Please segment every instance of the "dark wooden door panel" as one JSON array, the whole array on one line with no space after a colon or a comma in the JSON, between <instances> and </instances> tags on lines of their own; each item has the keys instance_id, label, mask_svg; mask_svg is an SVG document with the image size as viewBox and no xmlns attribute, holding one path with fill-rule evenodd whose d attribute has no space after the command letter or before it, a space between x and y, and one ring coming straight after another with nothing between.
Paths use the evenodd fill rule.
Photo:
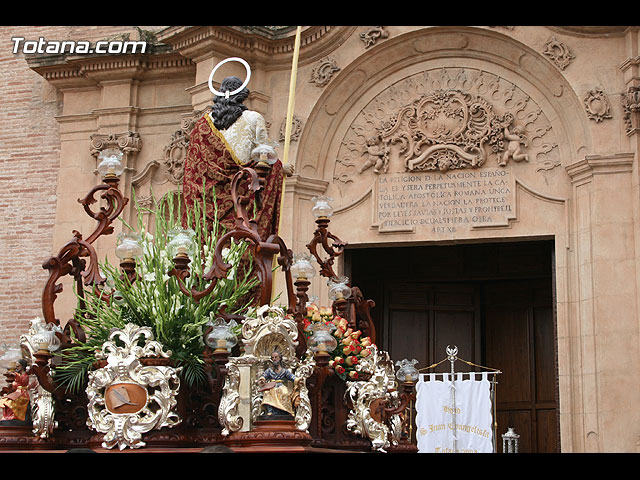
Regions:
<instances>
[{"instance_id":1,"label":"dark wooden door panel","mask_svg":"<svg viewBox=\"0 0 640 480\"><path fill-rule=\"evenodd\" d=\"M428 247L364 249L347 252L349 273L355 285L360 286L365 296L377 302L372 314L379 334L378 344L396 360L416 358L419 362L418 368L423 368L445 359L447 345L457 345L459 358L501 370L496 388L498 435L498 451L501 451L501 435L511 426L520 436L520 452L559 452L557 408L557 370L553 286L553 242L492 243ZM478 370L457 362L456 371ZM445 361L435 371L450 371L450 363Z\"/></svg>"}]
</instances>

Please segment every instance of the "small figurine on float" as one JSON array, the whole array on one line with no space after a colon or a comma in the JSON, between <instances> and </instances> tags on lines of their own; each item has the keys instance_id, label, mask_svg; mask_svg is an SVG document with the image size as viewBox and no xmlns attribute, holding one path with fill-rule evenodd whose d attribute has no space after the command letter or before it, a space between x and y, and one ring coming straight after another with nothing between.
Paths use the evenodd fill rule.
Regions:
<instances>
[{"instance_id":1,"label":"small figurine on float","mask_svg":"<svg viewBox=\"0 0 640 480\"><path fill-rule=\"evenodd\" d=\"M29 420L29 405L30 401L29 392L30 377L27 371L28 364L24 359L20 359L16 363L14 368L8 371L5 375L10 384L2 389L1 393L4 394L0 398L0 423L7 424L27 424Z\"/></svg>"}]
</instances>

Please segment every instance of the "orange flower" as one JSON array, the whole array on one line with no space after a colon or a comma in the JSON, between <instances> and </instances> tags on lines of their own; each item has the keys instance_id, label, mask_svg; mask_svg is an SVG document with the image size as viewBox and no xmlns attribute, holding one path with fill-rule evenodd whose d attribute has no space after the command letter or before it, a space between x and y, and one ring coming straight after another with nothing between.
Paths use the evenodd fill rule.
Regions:
<instances>
[{"instance_id":1,"label":"orange flower","mask_svg":"<svg viewBox=\"0 0 640 480\"><path fill-rule=\"evenodd\" d=\"M358 354L362 357L366 357L370 355L371 354L371 350L369 348L365 348Z\"/></svg>"},{"instance_id":2,"label":"orange flower","mask_svg":"<svg viewBox=\"0 0 640 480\"><path fill-rule=\"evenodd\" d=\"M364 347L367 347L371 345L372 344L371 339L370 337L365 337L360 340L360 344Z\"/></svg>"},{"instance_id":3,"label":"orange flower","mask_svg":"<svg viewBox=\"0 0 640 480\"><path fill-rule=\"evenodd\" d=\"M345 370L342 366L338 365L337 364L334 368L335 372L341 374L345 372Z\"/></svg>"},{"instance_id":4,"label":"orange flower","mask_svg":"<svg viewBox=\"0 0 640 480\"><path fill-rule=\"evenodd\" d=\"M349 373L349 377L354 380L358 379L358 372L354 371L350 371Z\"/></svg>"}]
</instances>

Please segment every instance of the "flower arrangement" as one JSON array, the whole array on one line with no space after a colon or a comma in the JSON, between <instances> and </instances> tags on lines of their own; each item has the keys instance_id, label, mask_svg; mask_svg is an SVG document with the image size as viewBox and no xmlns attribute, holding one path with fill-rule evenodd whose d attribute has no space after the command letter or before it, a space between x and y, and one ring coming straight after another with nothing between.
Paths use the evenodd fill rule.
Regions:
<instances>
[{"instance_id":1,"label":"flower arrangement","mask_svg":"<svg viewBox=\"0 0 640 480\"><path fill-rule=\"evenodd\" d=\"M332 334L337 342L337 347L330 352L331 358L329 366L341 380L359 380L359 374L356 368L360 361L371 354L372 341L370 337L362 337L362 331L353 329L348 326L348 321L338 315L334 315L332 309L327 307L319 307L313 303L308 305L304 319L304 331L309 338L312 334L314 324L320 322L331 327Z\"/></svg>"},{"instance_id":2,"label":"flower arrangement","mask_svg":"<svg viewBox=\"0 0 640 480\"><path fill-rule=\"evenodd\" d=\"M55 372L56 380L72 392L80 390L85 384L88 372L94 367L95 356L113 329L121 329L128 323L151 327L156 339L172 352L171 358L175 365L183 367L182 376L190 386L205 381L203 352L205 347L203 336L204 331L222 309L231 314L242 313L249 307L242 300L259 282L251 275L252 261L247 242L234 242L222 252L224 261L232 265L226 277L218 281L212 293L198 301L180 291L177 278L167 275L173 267L170 245L173 232L181 228L181 205L171 194L153 202L153 208L146 208L137 203L138 223L136 230L123 221L125 228L137 235L142 250L135 262L137 279L132 282L107 260L100 264L101 274L107 280L102 287L79 295L75 318L86 333L87 342L79 343L61 352L61 361ZM194 226L192 233L194 246L190 254L190 276L185 280L186 288L204 290L207 282L202 278L213 263L216 242L222 233L222 227L214 220L212 230L206 229L206 208L196 206L193 211L187 211L187 223ZM155 228L153 236L146 228L144 218L146 214ZM246 258L247 268L240 268L242 258Z\"/></svg>"}]
</instances>

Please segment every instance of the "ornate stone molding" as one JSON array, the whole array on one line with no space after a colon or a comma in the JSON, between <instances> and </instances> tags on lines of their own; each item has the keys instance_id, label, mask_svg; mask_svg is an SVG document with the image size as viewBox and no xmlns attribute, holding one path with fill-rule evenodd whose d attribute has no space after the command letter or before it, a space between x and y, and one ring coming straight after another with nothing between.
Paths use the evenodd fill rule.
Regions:
<instances>
[{"instance_id":1,"label":"ornate stone molding","mask_svg":"<svg viewBox=\"0 0 640 480\"><path fill-rule=\"evenodd\" d=\"M90 137L90 152L92 156L97 157L101 151L110 148L117 148L122 150L126 154L136 154L140 151L142 144L139 134L136 132L128 131L123 133L97 134L92 134Z\"/></svg>"},{"instance_id":2,"label":"ornate stone molding","mask_svg":"<svg viewBox=\"0 0 640 480\"><path fill-rule=\"evenodd\" d=\"M624 112L623 120L624 120L626 134L629 136L638 131L640 127L640 87L636 86L631 86L626 93L622 95L622 104Z\"/></svg>"},{"instance_id":3,"label":"ornate stone molding","mask_svg":"<svg viewBox=\"0 0 640 480\"><path fill-rule=\"evenodd\" d=\"M163 162L166 169L166 176L174 185L180 185L184 174L184 163L189 143L189 133L181 129L177 131L172 135L170 143L163 148Z\"/></svg>"},{"instance_id":4,"label":"ornate stone molding","mask_svg":"<svg viewBox=\"0 0 640 480\"><path fill-rule=\"evenodd\" d=\"M608 98L601 87L598 86L587 93L584 99L585 109L589 118L598 122L602 122L603 120L612 118L611 111L611 106Z\"/></svg>"},{"instance_id":5,"label":"ornate stone molding","mask_svg":"<svg viewBox=\"0 0 640 480\"><path fill-rule=\"evenodd\" d=\"M90 153L96 160L96 168L97 166L97 159L100 152L106 149L113 148L121 150L124 154L123 163L125 167L125 171L135 172L135 158L142 147L142 140L137 132L128 131L121 133L99 134L92 134L90 137ZM97 168L93 172L97 174Z\"/></svg>"},{"instance_id":6,"label":"ornate stone molding","mask_svg":"<svg viewBox=\"0 0 640 480\"><path fill-rule=\"evenodd\" d=\"M542 53L544 55L552 61L556 66L562 70L566 68L575 57L575 56L565 44L557 39L554 35L550 40L545 43Z\"/></svg>"},{"instance_id":7,"label":"ornate stone molding","mask_svg":"<svg viewBox=\"0 0 640 480\"><path fill-rule=\"evenodd\" d=\"M301 135L303 122L297 115L293 115L292 124L291 137L291 141L297 141ZM286 119L282 123L279 130L278 137L278 142L285 142Z\"/></svg>"},{"instance_id":8,"label":"ornate stone molding","mask_svg":"<svg viewBox=\"0 0 640 480\"><path fill-rule=\"evenodd\" d=\"M331 80L335 72L340 71L340 67L339 67L334 59L327 57L316 64L311 73L309 82L319 87L323 87L327 85Z\"/></svg>"},{"instance_id":9,"label":"ornate stone molding","mask_svg":"<svg viewBox=\"0 0 640 480\"><path fill-rule=\"evenodd\" d=\"M366 49L376 44L379 39L384 39L389 37L389 32L386 31L384 26L376 26L370 28L366 31L360 34L361 39L364 43Z\"/></svg>"}]
</instances>

